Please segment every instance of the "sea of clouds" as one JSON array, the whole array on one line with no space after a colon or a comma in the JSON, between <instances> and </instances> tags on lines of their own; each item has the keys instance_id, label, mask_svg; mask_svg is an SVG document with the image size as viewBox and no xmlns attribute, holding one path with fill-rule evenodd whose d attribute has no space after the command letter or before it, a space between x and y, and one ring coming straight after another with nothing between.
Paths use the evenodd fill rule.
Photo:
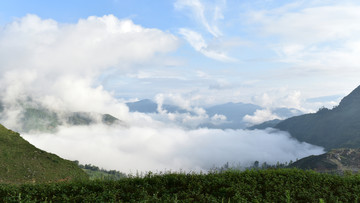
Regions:
<instances>
[{"instance_id":1,"label":"sea of clouds","mask_svg":"<svg viewBox=\"0 0 360 203\"><path fill-rule=\"evenodd\" d=\"M180 102L194 114L174 114L161 110L161 98L156 98L159 106L159 114L154 115L130 112L123 99L115 98L114 93L105 89L97 79L102 73L110 68L117 68L117 74L125 74L146 64L157 63L166 58L166 54L177 49L179 45L179 39L170 33L155 29L144 28L127 19L119 19L111 15L81 19L76 24L61 24L53 20L42 19L35 15L28 15L13 21L0 29L0 96L5 109L0 122L8 128L17 129L23 103L32 101L55 112L92 112L113 115L126 124L110 126L98 123L88 126L60 126L56 132L50 133L33 132L21 134L24 138L37 147L71 160L78 160L84 164L93 164L108 169L116 169L124 172L158 170L182 170L191 171L208 170L215 166L221 166L227 162L247 166L256 161L271 163L286 162L310 155L323 153L323 148L296 141L287 133L273 130L227 130L200 128L194 128L192 124L205 119L209 119L203 109L186 106L186 100Z\"/></svg>"}]
</instances>

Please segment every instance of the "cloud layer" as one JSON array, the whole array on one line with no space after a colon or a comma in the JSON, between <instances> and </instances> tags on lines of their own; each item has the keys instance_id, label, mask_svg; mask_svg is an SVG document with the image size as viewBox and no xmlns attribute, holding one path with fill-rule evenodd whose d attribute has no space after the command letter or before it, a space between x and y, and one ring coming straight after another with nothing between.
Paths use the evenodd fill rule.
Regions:
<instances>
[{"instance_id":1,"label":"cloud layer","mask_svg":"<svg viewBox=\"0 0 360 203\"><path fill-rule=\"evenodd\" d=\"M215 166L219 167L227 162L244 166L249 166L256 160L273 164L277 162L286 162L314 154L322 154L324 149L291 139L287 133L283 132L230 130L213 130L207 129L185 130L178 127L156 126L138 126L134 124L129 128L115 128L98 125L78 127L62 128L57 134L44 134L32 135L26 134L22 136L38 147L57 154L68 159L74 160L78 160L82 163L91 163L109 169L116 169L125 172L168 170L180 170L191 171L208 170Z\"/></svg>"}]
</instances>

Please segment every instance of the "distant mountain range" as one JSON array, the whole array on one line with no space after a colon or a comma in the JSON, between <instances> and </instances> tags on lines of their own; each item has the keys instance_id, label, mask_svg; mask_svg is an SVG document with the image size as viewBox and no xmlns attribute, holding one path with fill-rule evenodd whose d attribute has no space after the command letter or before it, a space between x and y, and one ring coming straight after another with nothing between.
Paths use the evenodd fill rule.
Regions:
<instances>
[{"instance_id":1,"label":"distant mountain range","mask_svg":"<svg viewBox=\"0 0 360 203\"><path fill-rule=\"evenodd\" d=\"M7 129L0 124L0 183L22 183L43 182L41 183L50 182L55 182L71 180L81 180L88 179L87 174L72 161L65 160L53 154L48 153L33 146L25 140L17 133Z\"/></svg>"},{"instance_id":2,"label":"distant mountain range","mask_svg":"<svg viewBox=\"0 0 360 203\"><path fill-rule=\"evenodd\" d=\"M234 103L230 102L224 104L216 105L204 108L209 117L212 117L216 115L224 115L228 119L224 122L218 124L210 123L211 122L201 124L199 127L215 128L220 129L242 129L248 127L249 123L248 123L243 120L244 116L248 115L252 115L258 110L262 110L263 108L259 106L252 104L240 103ZM135 102L126 103L129 108L130 112L153 113L158 113L157 108L157 104L151 100L146 99ZM300 110L289 108L278 108L273 110L273 113L282 118L286 118L303 114ZM173 113L184 113L195 114L192 112L190 112L177 106L165 104L161 107L168 112Z\"/></svg>"},{"instance_id":3,"label":"distant mountain range","mask_svg":"<svg viewBox=\"0 0 360 203\"><path fill-rule=\"evenodd\" d=\"M338 106L332 109L322 108L316 113L306 114L289 118L275 125L274 128L289 132L291 136L300 141L324 147L327 151L336 148L360 148L360 85L347 96L343 98Z\"/></svg>"},{"instance_id":4,"label":"distant mountain range","mask_svg":"<svg viewBox=\"0 0 360 203\"><path fill-rule=\"evenodd\" d=\"M21 126L14 130L21 132L39 131L42 132L51 132L56 131L57 127L61 125L88 125L96 123L103 123L107 125L119 124L123 126L127 125L120 120L109 114L105 114L86 112L56 112L41 106L40 104L30 105L29 106L25 101L24 104L20 105L21 111L18 117L18 122ZM263 108L254 104L238 103L227 103L204 108L207 114L210 118L216 115L222 115L226 117L226 121L216 122L212 122L210 121L202 123L196 127L202 127L218 129L243 129L251 125L243 120L244 116L248 115L252 115L258 110L262 110ZM129 108L130 112L153 113L158 113L156 103L148 99L126 103ZM302 112L296 109L282 108L273 109L273 113L282 118L286 118L302 114ZM163 104L162 109L170 113L175 113L195 115L195 113L174 105L167 104ZM0 102L0 120L6 120L6 115L4 114L6 107Z\"/></svg>"}]
</instances>

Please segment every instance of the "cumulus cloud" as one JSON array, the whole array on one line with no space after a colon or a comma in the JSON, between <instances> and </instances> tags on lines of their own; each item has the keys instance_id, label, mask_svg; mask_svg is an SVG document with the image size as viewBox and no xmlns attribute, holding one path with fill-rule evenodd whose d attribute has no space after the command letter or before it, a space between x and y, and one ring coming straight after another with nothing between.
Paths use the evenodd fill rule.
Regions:
<instances>
[{"instance_id":1,"label":"cumulus cloud","mask_svg":"<svg viewBox=\"0 0 360 203\"><path fill-rule=\"evenodd\" d=\"M262 109L260 110L256 110L254 114L255 115L245 115L243 119L243 121L244 121L251 124L258 124L262 123L266 121L277 119L281 119L280 117L275 114L274 115L270 109Z\"/></svg>"},{"instance_id":2,"label":"cumulus cloud","mask_svg":"<svg viewBox=\"0 0 360 203\"><path fill-rule=\"evenodd\" d=\"M269 163L274 165L277 161L286 162L310 155L323 153L323 149L291 139L287 133L283 132L260 131L226 130L228 131L206 129L184 130L180 128L161 126L156 127L144 125L140 126L133 123L130 128L115 128L98 125L66 128L62 128L58 133L54 134L22 135L28 140L36 146L71 160L78 160L82 163L89 163L101 166L107 169L116 169L125 172L168 170L181 170L191 171L208 170L214 166L221 166L227 162L232 163L239 163L243 166L248 166L256 160Z\"/></svg>"},{"instance_id":3,"label":"cumulus cloud","mask_svg":"<svg viewBox=\"0 0 360 203\"><path fill-rule=\"evenodd\" d=\"M306 109L303 109L303 105L304 99L303 99L300 91L291 91L285 88L281 88L277 89L272 89L264 93L259 94L252 97L252 102L261 106L265 108L272 109L281 107L290 108L295 108L301 110L306 111Z\"/></svg>"},{"instance_id":4,"label":"cumulus cloud","mask_svg":"<svg viewBox=\"0 0 360 203\"><path fill-rule=\"evenodd\" d=\"M159 54L167 53L177 48L178 42L176 37L168 33L155 29L144 28L127 19L121 20L112 15L108 15L101 17L92 16L86 19L80 19L76 24L60 24L53 20L44 20L35 15L28 15L5 26L0 32L0 75L1 94L4 102L13 103L15 98L30 96L52 107L69 108L69 110L110 112L110 108L125 109L117 104L110 92L104 91L101 84L96 84L96 80L102 71L112 67L122 71L134 68L136 64L143 64L152 60Z\"/></svg>"}]
</instances>

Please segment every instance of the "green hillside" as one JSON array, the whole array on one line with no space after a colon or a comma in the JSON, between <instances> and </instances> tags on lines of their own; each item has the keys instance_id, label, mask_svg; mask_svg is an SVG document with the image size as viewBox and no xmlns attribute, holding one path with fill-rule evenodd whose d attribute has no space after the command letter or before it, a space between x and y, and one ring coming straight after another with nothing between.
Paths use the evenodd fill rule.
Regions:
<instances>
[{"instance_id":1,"label":"green hillside","mask_svg":"<svg viewBox=\"0 0 360 203\"><path fill-rule=\"evenodd\" d=\"M360 148L360 85L352 92L342 100L338 106L330 110L325 108L320 109L317 113L303 115L290 118L283 121L276 125L275 128L289 132L292 136L300 141L303 141L312 144L322 146L327 150L335 148Z\"/></svg>"},{"instance_id":2,"label":"green hillside","mask_svg":"<svg viewBox=\"0 0 360 203\"><path fill-rule=\"evenodd\" d=\"M347 171L356 172L360 171L360 149L355 149L344 148L340 149L335 149L323 154L315 156L315 155L303 158L291 164L289 167L295 167L301 169L311 169L320 172L328 172L339 173L341 174Z\"/></svg>"},{"instance_id":3,"label":"green hillside","mask_svg":"<svg viewBox=\"0 0 360 203\"><path fill-rule=\"evenodd\" d=\"M13 183L36 182L54 182L70 180L84 179L88 178L85 172L78 167L75 163L61 158L53 154L51 154L36 148L25 140L17 133L5 128L4 126L0 125L0 183Z\"/></svg>"}]
</instances>

